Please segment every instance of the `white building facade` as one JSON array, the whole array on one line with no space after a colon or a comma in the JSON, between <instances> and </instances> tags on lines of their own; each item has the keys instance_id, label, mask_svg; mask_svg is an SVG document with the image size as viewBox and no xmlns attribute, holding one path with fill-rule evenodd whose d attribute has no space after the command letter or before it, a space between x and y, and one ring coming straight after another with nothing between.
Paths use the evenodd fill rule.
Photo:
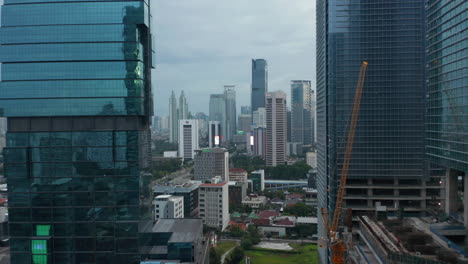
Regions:
<instances>
[{"instance_id":1,"label":"white building facade","mask_svg":"<svg viewBox=\"0 0 468 264\"><path fill-rule=\"evenodd\" d=\"M199 190L199 216L203 219L203 223L208 226L218 228L222 231L228 226L229 222L229 205L228 182L222 181L220 177L217 177L217 180L212 181L212 183L204 184L200 185Z\"/></svg>"},{"instance_id":2,"label":"white building facade","mask_svg":"<svg viewBox=\"0 0 468 264\"><path fill-rule=\"evenodd\" d=\"M198 120L192 119L179 120L179 157L186 159L193 159L195 155L195 150L199 149L199 137Z\"/></svg>"},{"instance_id":3,"label":"white building facade","mask_svg":"<svg viewBox=\"0 0 468 264\"><path fill-rule=\"evenodd\" d=\"M184 218L184 199L182 196L162 195L158 195L154 200L154 220L165 218Z\"/></svg>"}]
</instances>

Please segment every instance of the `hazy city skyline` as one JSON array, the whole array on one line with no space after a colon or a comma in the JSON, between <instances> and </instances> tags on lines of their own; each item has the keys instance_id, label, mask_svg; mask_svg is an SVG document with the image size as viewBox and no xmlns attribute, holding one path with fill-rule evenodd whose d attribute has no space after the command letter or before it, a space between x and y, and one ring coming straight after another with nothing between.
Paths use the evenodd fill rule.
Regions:
<instances>
[{"instance_id":1,"label":"hazy city skyline","mask_svg":"<svg viewBox=\"0 0 468 264\"><path fill-rule=\"evenodd\" d=\"M265 58L269 63L269 91L282 90L287 94L289 99L290 81L298 79L312 80L312 87L315 91L315 1L298 0L292 1L280 0L264 1L253 1L244 0L228 3L210 0L176 2L158 1L153 12L153 25L155 24L157 58L157 68L154 72L155 115L163 116L168 114L168 99L172 90L177 94L184 90L188 101L190 113L203 112L208 113L209 95L221 91L226 84L236 85L237 103L238 112L241 106L250 105L251 63L252 58Z\"/></svg>"}]
</instances>

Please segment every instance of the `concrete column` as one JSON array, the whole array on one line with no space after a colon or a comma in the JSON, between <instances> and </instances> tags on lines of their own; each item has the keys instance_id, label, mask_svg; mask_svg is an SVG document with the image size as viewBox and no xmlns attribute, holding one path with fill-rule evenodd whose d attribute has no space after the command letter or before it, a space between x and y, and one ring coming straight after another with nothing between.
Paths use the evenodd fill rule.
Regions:
<instances>
[{"instance_id":1,"label":"concrete column","mask_svg":"<svg viewBox=\"0 0 468 264\"><path fill-rule=\"evenodd\" d=\"M464 178L464 186L463 203L464 212L463 215L464 219L464 223L465 227L468 227L468 178L466 178L467 174L468 173L465 173Z\"/></svg>"},{"instance_id":2,"label":"concrete column","mask_svg":"<svg viewBox=\"0 0 468 264\"><path fill-rule=\"evenodd\" d=\"M445 194L445 212L448 214L457 210L457 198L458 182L457 175L456 171L453 170L448 168L446 177Z\"/></svg>"}]
</instances>

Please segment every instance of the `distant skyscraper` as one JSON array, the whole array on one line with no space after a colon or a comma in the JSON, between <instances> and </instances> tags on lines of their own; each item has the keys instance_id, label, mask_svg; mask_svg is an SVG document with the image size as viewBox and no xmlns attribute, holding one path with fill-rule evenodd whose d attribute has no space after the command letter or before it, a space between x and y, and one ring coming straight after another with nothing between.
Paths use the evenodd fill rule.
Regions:
<instances>
[{"instance_id":1,"label":"distant skyscraper","mask_svg":"<svg viewBox=\"0 0 468 264\"><path fill-rule=\"evenodd\" d=\"M240 114L238 118L238 130L243 132L248 133L251 131L252 117L251 115L247 114Z\"/></svg>"},{"instance_id":2,"label":"distant skyscraper","mask_svg":"<svg viewBox=\"0 0 468 264\"><path fill-rule=\"evenodd\" d=\"M179 120L179 157L186 159L192 159L195 155L195 150L199 149L199 135L198 120L191 119L189 120Z\"/></svg>"},{"instance_id":3,"label":"distant skyscraper","mask_svg":"<svg viewBox=\"0 0 468 264\"><path fill-rule=\"evenodd\" d=\"M291 131L292 115L291 110L288 109L287 112L287 142L291 142L291 133L292 135Z\"/></svg>"},{"instance_id":4,"label":"distant skyscraper","mask_svg":"<svg viewBox=\"0 0 468 264\"><path fill-rule=\"evenodd\" d=\"M159 116L154 116L153 119L152 129L155 131L159 132L161 129L161 117Z\"/></svg>"},{"instance_id":5,"label":"distant skyscraper","mask_svg":"<svg viewBox=\"0 0 468 264\"><path fill-rule=\"evenodd\" d=\"M266 127L255 127L253 131L254 143L253 149L254 155L261 156L264 160L266 157Z\"/></svg>"},{"instance_id":6,"label":"distant skyscraper","mask_svg":"<svg viewBox=\"0 0 468 264\"><path fill-rule=\"evenodd\" d=\"M268 65L265 59L253 59L252 62L252 77L251 108L251 112L256 111L260 107L265 107L265 96L268 91Z\"/></svg>"},{"instance_id":7,"label":"distant skyscraper","mask_svg":"<svg viewBox=\"0 0 468 264\"><path fill-rule=\"evenodd\" d=\"M193 118L198 120L198 124L201 138L206 138L207 135L208 137L208 117L205 113L201 112L197 112Z\"/></svg>"},{"instance_id":8,"label":"distant skyscraper","mask_svg":"<svg viewBox=\"0 0 468 264\"><path fill-rule=\"evenodd\" d=\"M266 109L263 107L259 108L253 112L253 126L256 127L266 127Z\"/></svg>"},{"instance_id":9,"label":"distant skyscraper","mask_svg":"<svg viewBox=\"0 0 468 264\"><path fill-rule=\"evenodd\" d=\"M423 197L422 182L425 177L424 145L425 53L425 0L388 1L384 0L363 1L317 0L317 75L317 122L318 174L317 178L318 200L318 208L325 208L332 212L334 210L339 179L343 162L350 117L361 65L363 61L368 61L369 65L364 85L348 178L348 182L353 182L364 187L360 189L347 189L345 193L363 194L361 199L345 199L343 207L353 208L353 215L371 213L377 202L390 208L405 208L406 212L416 209L413 213L424 210L426 202ZM395 189L388 191L389 199L371 195L373 186L387 183ZM399 188L399 184L415 184L411 193L415 198L401 199L407 191ZM318 219L318 237L325 237L326 233L323 219ZM329 263L326 249L319 249L322 263ZM442 1L446 3L454 1Z\"/></svg>"},{"instance_id":10,"label":"distant skyscraper","mask_svg":"<svg viewBox=\"0 0 468 264\"><path fill-rule=\"evenodd\" d=\"M234 135L236 134L237 130L237 118L236 97L235 86L231 85L228 85L224 86L224 95L226 107L226 129L227 133L226 136L228 141L232 141Z\"/></svg>"},{"instance_id":11,"label":"distant skyscraper","mask_svg":"<svg viewBox=\"0 0 468 264\"><path fill-rule=\"evenodd\" d=\"M172 143L176 143L178 142L179 122L178 115L177 100L174 92L173 90L169 99L169 141Z\"/></svg>"},{"instance_id":12,"label":"distant skyscraper","mask_svg":"<svg viewBox=\"0 0 468 264\"><path fill-rule=\"evenodd\" d=\"M266 134L266 166L274 166L284 164L286 160L287 126L286 94L280 90L275 92L271 92L266 95L266 121L267 125Z\"/></svg>"},{"instance_id":13,"label":"distant skyscraper","mask_svg":"<svg viewBox=\"0 0 468 264\"><path fill-rule=\"evenodd\" d=\"M161 119L161 129L164 130L169 130L169 116L163 116Z\"/></svg>"},{"instance_id":14,"label":"distant skyscraper","mask_svg":"<svg viewBox=\"0 0 468 264\"><path fill-rule=\"evenodd\" d=\"M309 145L313 143L313 129L314 131L313 122L312 110L313 92L311 86L311 81L295 80L291 82L291 123L287 125L291 127L291 142L296 142L301 143L304 145Z\"/></svg>"},{"instance_id":15,"label":"distant skyscraper","mask_svg":"<svg viewBox=\"0 0 468 264\"><path fill-rule=\"evenodd\" d=\"M251 106L241 106L241 114L250 115L252 113L251 108Z\"/></svg>"},{"instance_id":16,"label":"distant skyscraper","mask_svg":"<svg viewBox=\"0 0 468 264\"><path fill-rule=\"evenodd\" d=\"M189 119L189 113L187 100L185 96L184 91L181 91L181 93L179 99L178 118L180 120L185 119Z\"/></svg>"},{"instance_id":17,"label":"distant skyscraper","mask_svg":"<svg viewBox=\"0 0 468 264\"><path fill-rule=\"evenodd\" d=\"M210 96L209 109L209 120L212 121L219 121L221 125L221 134L222 136L221 141L223 142L225 141L226 131L226 106L225 95L223 94L211 94Z\"/></svg>"},{"instance_id":18,"label":"distant skyscraper","mask_svg":"<svg viewBox=\"0 0 468 264\"><path fill-rule=\"evenodd\" d=\"M208 134L209 147L212 148L219 146L221 141L221 125L220 121L209 121L208 132L209 136Z\"/></svg>"}]
</instances>

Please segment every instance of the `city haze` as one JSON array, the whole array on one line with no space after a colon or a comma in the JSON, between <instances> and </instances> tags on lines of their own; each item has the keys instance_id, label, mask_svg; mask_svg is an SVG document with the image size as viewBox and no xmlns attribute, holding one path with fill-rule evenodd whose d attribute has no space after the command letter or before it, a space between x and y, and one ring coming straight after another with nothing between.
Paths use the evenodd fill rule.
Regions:
<instances>
[{"instance_id":1,"label":"city haze","mask_svg":"<svg viewBox=\"0 0 468 264\"><path fill-rule=\"evenodd\" d=\"M291 79L312 80L312 89L315 90L315 1L301 0L290 1L286 0L263 0L255 1L243 0L232 2L209 0L189 1L191 0L174 1L157 0L153 12L153 22L156 38L157 67L154 73L153 91L155 95L155 115L163 116L168 114L168 99L172 90L178 95L183 89L187 97L190 112L208 112L209 93L222 93L224 84L236 85L237 109L244 105L250 105L251 65L251 58L265 58L269 65L269 91L282 90L289 95Z\"/></svg>"}]
</instances>

